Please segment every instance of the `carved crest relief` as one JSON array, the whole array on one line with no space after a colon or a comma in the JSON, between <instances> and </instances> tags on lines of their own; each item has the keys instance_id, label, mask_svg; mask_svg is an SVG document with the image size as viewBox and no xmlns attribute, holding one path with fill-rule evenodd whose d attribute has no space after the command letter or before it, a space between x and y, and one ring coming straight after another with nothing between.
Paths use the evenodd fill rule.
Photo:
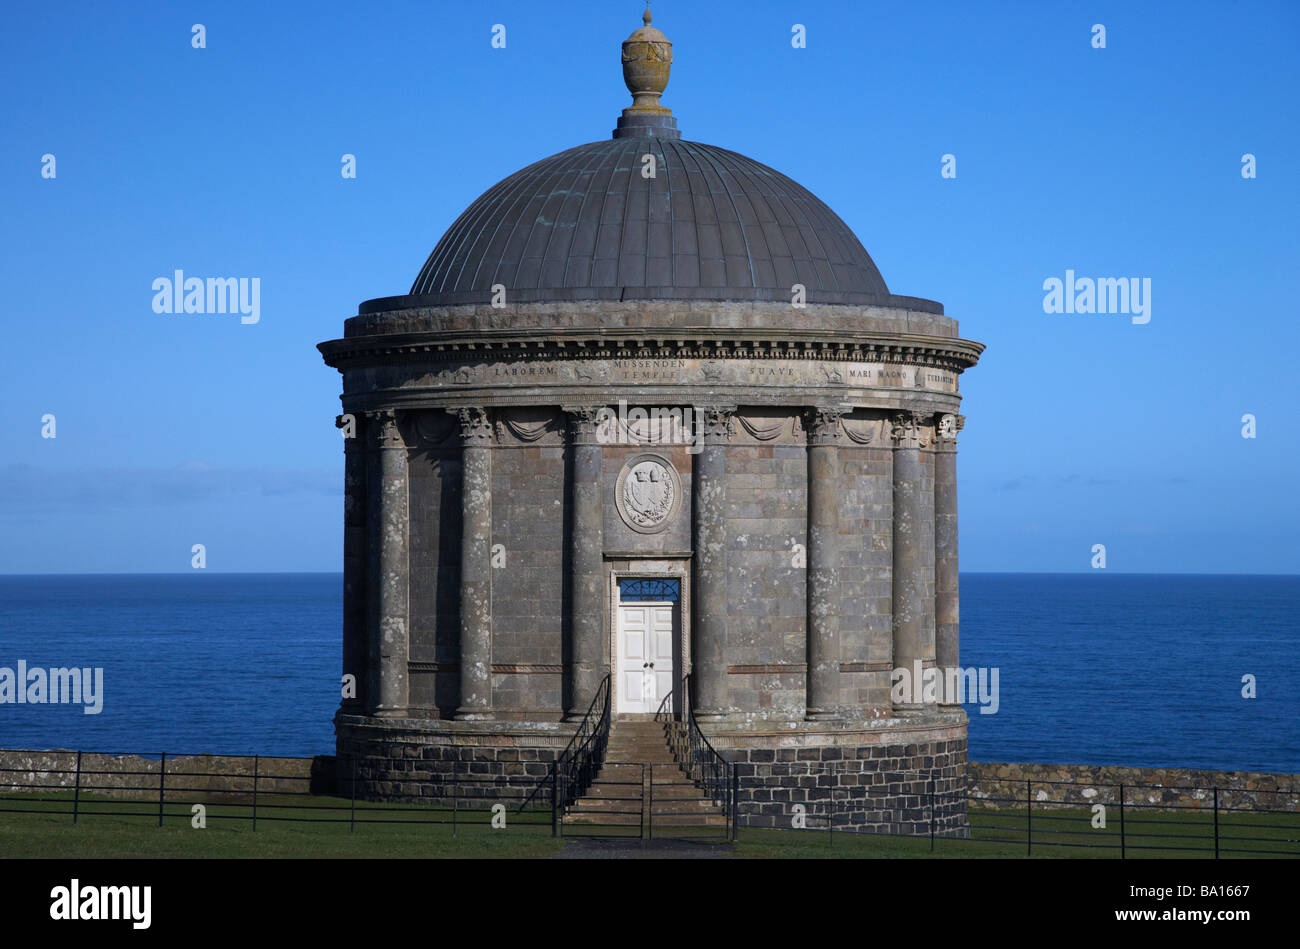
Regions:
<instances>
[{"instance_id":1,"label":"carved crest relief","mask_svg":"<svg viewBox=\"0 0 1300 949\"><path fill-rule=\"evenodd\" d=\"M618 512L627 526L641 533L655 533L666 529L680 505L681 485L678 474L670 461L664 457L652 454L641 454L628 459L618 477L615 488L615 499Z\"/></svg>"}]
</instances>

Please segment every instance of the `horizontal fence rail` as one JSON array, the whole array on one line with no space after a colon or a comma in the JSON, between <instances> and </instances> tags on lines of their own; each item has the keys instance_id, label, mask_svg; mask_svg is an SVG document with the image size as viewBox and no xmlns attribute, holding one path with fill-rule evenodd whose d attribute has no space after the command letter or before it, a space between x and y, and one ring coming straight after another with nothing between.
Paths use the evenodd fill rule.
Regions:
<instances>
[{"instance_id":1,"label":"horizontal fence rail","mask_svg":"<svg viewBox=\"0 0 1300 949\"><path fill-rule=\"evenodd\" d=\"M1064 781L1005 780L1005 789L989 794L986 778L978 795L965 788L945 790L941 773L923 770L881 773L885 779L927 783L923 793L899 793L884 786L842 787L836 781L859 773L812 763L788 763L780 766L783 796L804 799L741 804L741 821L751 827L755 810L769 829L822 834L830 841L842 833L913 839L928 835L932 851L937 841L979 849L982 844L1023 847L1025 856L1062 851L1058 848L1101 849L1116 857L1300 857L1300 810L1295 807L1295 789L1230 789L1234 805L1225 804L1228 788ZM945 816L951 820L954 809L964 813L968 823L961 834L942 826ZM849 824L848 817L866 811L872 819L870 825Z\"/></svg>"},{"instance_id":2,"label":"horizontal fence rail","mask_svg":"<svg viewBox=\"0 0 1300 949\"><path fill-rule=\"evenodd\" d=\"M552 821L550 801L531 810L515 807L535 783L533 775L475 774L472 761L456 762L463 769L432 776L418 788L429 803L394 803L357 800L356 791L359 781L358 758L338 759L335 794L321 794L319 775L274 773L276 762L298 762L304 759L257 756L177 756L173 754L76 752L73 767L61 768L45 762L36 767L0 767L0 814L65 815L75 824L88 817L145 818L159 826L189 824L196 804L203 804L207 822L247 822L254 831L263 822L348 824L351 830L359 824L448 824L454 832L461 825L508 826L507 820L545 827ZM185 767L186 763L246 757L250 768L234 770ZM383 759L370 755L360 759L368 767L392 765L405 759ZM106 760L111 766L91 764L91 759ZM392 797L408 797L399 787Z\"/></svg>"}]
</instances>

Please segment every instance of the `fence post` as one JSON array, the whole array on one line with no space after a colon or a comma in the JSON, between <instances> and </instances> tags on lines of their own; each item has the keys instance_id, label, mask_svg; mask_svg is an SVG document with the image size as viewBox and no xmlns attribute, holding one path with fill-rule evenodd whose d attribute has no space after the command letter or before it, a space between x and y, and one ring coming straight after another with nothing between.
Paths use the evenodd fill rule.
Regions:
<instances>
[{"instance_id":1,"label":"fence post","mask_svg":"<svg viewBox=\"0 0 1300 949\"><path fill-rule=\"evenodd\" d=\"M355 753L351 759L351 799L350 822L350 833L355 831L355 813L356 793L357 777L356 779L357 765Z\"/></svg>"},{"instance_id":2,"label":"fence post","mask_svg":"<svg viewBox=\"0 0 1300 949\"><path fill-rule=\"evenodd\" d=\"M1215 860L1219 859L1220 855L1219 832L1219 790L1216 786L1214 789L1214 842Z\"/></svg>"},{"instance_id":3,"label":"fence post","mask_svg":"<svg viewBox=\"0 0 1300 949\"><path fill-rule=\"evenodd\" d=\"M553 761L550 768L552 785L551 798L552 822L552 834L553 838L558 837L558 770L556 762Z\"/></svg>"},{"instance_id":4,"label":"fence post","mask_svg":"<svg viewBox=\"0 0 1300 949\"><path fill-rule=\"evenodd\" d=\"M648 793L648 805L643 805L643 820L647 825L644 838L653 840L653 820L654 816L653 809L654 804L653 797L653 763L649 763L649 780L643 787L643 798ZM643 779L647 765L643 762Z\"/></svg>"},{"instance_id":5,"label":"fence post","mask_svg":"<svg viewBox=\"0 0 1300 949\"><path fill-rule=\"evenodd\" d=\"M257 828L257 816L258 784L259 756L255 754L254 763L253 788L253 803L252 826L254 833Z\"/></svg>"},{"instance_id":6,"label":"fence post","mask_svg":"<svg viewBox=\"0 0 1300 949\"><path fill-rule=\"evenodd\" d=\"M166 754L162 752L160 763L159 809L158 818L158 825L161 829L163 823L165 785L165 780Z\"/></svg>"},{"instance_id":7,"label":"fence post","mask_svg":"<svg viewBox=\"0 0 1300 949\"><path fill-rule=\"evenodd\" d=\"M739 789L738 778L738 765L732 763L732 770L731 822L732 838L733 842L738 841L738 793Z\"/></svg>"},{"instance_id":8,"label":"fence post","mask_svg":"<svg viewBox=\"0 0 1300 949\"><path fill-rule=\"evenodd\" d=\"M1031 779L1026 779L1026 784L1027 818L1026 822L1027 838L1027 856L1032 854L1032 798Z\"/></svg>"},{"instance_id":9,"label":"fence post","mask_svg":"<svg viewBox=\"0 0 1300 949\"><path fill-rule=\"evenodd\" d=\"M453 807L453 838L457 837L458 829L457 825L458 811L458 807L457 786L455 782L454 764L451 776L451 792Z\"/></svg>"},{"instance_id":10,"label":"fence post","mask_svg":"<svg viewBox=\"0 0 1300 949\"><path fill-rule=\"evenodd\" d=\"M936 803L935 792L935 780L932 773L930 777L930 809L931 813L930 828L930 849L932 853L935 848L935 840L936 820L935 807Z\"/></svg>"},{"instance_id":11,"label":"fence post","mask_svg":"<svg viewBox=\"0 0 1300 949\"><path fill-rule=\"evenodd\" d=\"M1120 803L1119 801L1121 832L1121 858L1126 860L1126 849L1125 822L1124 818L1125 814L1124 804L1125 794L1125 786L1122 782L1120 785Z\"/></svg>"},{"instance_id":12,"label":"fence post","mask_svg":"<svg viewBox=\"0 0 1300 949\"><path fill-rule=\"evenodd\" d=\"M82 752L79 750L76 757L76 768L74 788L74 811L73 809L74 826L78 821L80 780Z\"/></svg>"},{"instance_id":13,"label":"fence post","mask_svg":"<svg viewBox=\"0 0 1300 949\"><path fill-rule=\"evenodd\" d=\"M829 846L833 848L834 805L833 789L828 804L828 826Z\"/></svg>"}]
</instances>

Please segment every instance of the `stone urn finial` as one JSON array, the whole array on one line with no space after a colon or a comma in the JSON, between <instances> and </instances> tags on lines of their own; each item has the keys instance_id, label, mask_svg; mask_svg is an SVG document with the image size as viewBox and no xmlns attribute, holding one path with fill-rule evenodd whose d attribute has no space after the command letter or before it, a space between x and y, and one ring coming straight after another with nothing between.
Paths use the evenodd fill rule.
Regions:
<instances>
[{"instance_id":1,"label":"stone urn finial","mask_svg":"<svg viewBox=\"0 0 1300 949\"><path fill-rule=\"evenodd\" d=\"M663 33L651 25L652 15L648 5L643 15L643 26L634 31L622 45L622 61L624 81L633 98L633 105L625 111L658 114L672 114L670 110L658 104L660 97L667 85L673 59L672 44Z\"/></svg>"}]
</instances>

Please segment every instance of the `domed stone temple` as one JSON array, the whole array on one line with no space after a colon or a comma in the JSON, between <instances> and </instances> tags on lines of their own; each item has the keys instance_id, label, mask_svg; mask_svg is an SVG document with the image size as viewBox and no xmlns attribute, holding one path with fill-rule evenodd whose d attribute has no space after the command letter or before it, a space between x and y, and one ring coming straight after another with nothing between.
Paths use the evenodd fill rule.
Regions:
<instances>
[{"instance_id":1,"label":"domed stone temple","mask_svg":"<svg viewBox=\"0 0 1300 949\"><path fill-rule=\"evenodd\" d=\"M343 675L356 677L335 719L340 768L353 769L358 797L431 801L473 793L461 778L518 798L535 789L574 748L665 761L644 743L709 749L729 765L738 824L787 826L794 802L861 827L929 832L932 811L939 833L964 834L967 715L946 690L893 688L900 675L955 679L959 667L956 466L960 376L983 352L934 301L892 294L860 240L820 198L781 173L735 151L683 139L671 110L660 103L674 54L648 15L622 46L623 76L633 99L610 136L534 162L485 191L445 231L405 295L368 300L319 351L341 373L345 471Z\"/></svg>"}]
</instances>

